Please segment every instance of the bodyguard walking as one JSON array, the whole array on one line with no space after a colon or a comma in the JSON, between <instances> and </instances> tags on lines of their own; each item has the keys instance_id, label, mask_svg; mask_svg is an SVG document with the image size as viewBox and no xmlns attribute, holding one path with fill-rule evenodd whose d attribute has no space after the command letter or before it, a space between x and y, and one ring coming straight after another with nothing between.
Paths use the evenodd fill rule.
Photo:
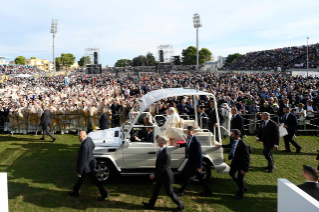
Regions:
<instances>
[{"instance_id":1,"label":"bodyguard walking","mask_svg":"<svg viewBox=\"0 0 319 212\"><path fill-rule=\"evenodd\" d=\"M274 172L276 168L274 164L274 159L272 154L272 150L278 150L279 143L280 137L279 132L279 128L277 124L274 121L270 120L270 114L264 111L261 115L262 120L260 129L257 136L256 140L257 144L260 140L261 141L263 142L263 146L264 148L263 153L268 162L268 166L264 167L264 169L268 170L268 174Z\"/></svg>"},{"instance_id":2,"label":"bodyguard walking","mask_svg":"<svg viewBox=\"0 0 319 212\"><path fill-rule=\"evenodd\" d=\"M207 196L207 195L211 195L212 193L206 182L204 180L200 172L202 168L202 152L201 145L198 139L194 134L194 127L192 126L188 126L187 128L187 132L188 136L187 141L185 144L180 144L175 146L178 147L185 147L185 159L188 158L188 161L183 171L185 173L183 185L182 186L176 195L180 197L184 195L184 193L191 181L191 177L196 176L202 185L205 191L200 194Z\"/></svg>"},{"instance_id":3,"label":"bodyguard walking","mask_svg":"<svg viewBox=\"0 0 319 212\"><path fill-rule=\"evenodd\" d=\"M80 195L79 191L82 184L87 174L93 183L97 186L99 190L101 195L98 199L98 201L102 201L109 196L108 192L106 191L97 178L94 169L96 165L96 161L93 155L93 151L95 147L95 145L91 138L87 136L86 132L82 130L79 134L79 140L81 144L78 154L77 170L78 176L78 182L74 185L73 190L68 192L70 196L78 196Z\"/></svg>"},{"instance_id":4,"label":"bodyguard walking","mask_svg":"<svg viewBox=\"0 0 319 212\"><path fill-rule=\"evenodd\" d=\"M160 148L156 161L156 169L155 173L150 175L151 180L152 179L156 178L156 183L154 189L153 194L149 202L142 202L145 208L152 209L154 209L154 206L158 197L161 187L164 186L164 190L165 188L167 194L178 207L174 210L172 211L178 212L184 210L184 206L173 191L173 189L172 185L174 181L174 176L170 166L171 162L171 159L169 151L168 151L166 146L168 139L165 137L158 137L157 139L157 143Z\"/></svg>"},{"instance_id":5,"label":"bodyguard walking","mask_svg":"<svg viewBox=\"0 0 319 212\"><path fill-rule=\"evenodd\" d=\"M56 139L50 131L50 130L49 126L53 123L52 122L50 114L50 111L46 108L48 107L44 106L42 108L44 112L43 113L41 117L41 120L39 126L41 126L43 131L43 137L39 140L45 140L45 137L47 133L53 140L52 141L53 143Z\"/></svg>"},{"instance_id":6,"label":"bodyguard walking","mask_svg":"<svg viewBox=\"0 0 319 212\"><path fill-rule=\"evenodd\" d=\"M230 160L232 160L230 168L229 174L238 186L238 190L237 193L232 197L235 199L239 199L243 198L244 192L244 191L248 191L244 184L244 177L248 171L249 170L250 162L249 148L245 142L240 138L241 134L240 130L236 129L232 130L231 131L231 136L234 140L233 144L225 145L221 145L217 144L216 146L218 147L227 148L231 148L228 158ZM238 171L237 176L236 175L236 171L237 173Z\"/></svg>"},{"instance_id":7,"label":"bodyguard walking","mask_svg":"<svg viewBox=\"0 0 319 212\"><path fill-rule=\"evenodd\" d=\"M285 106L284 108L283 106L283 115L281 119L281 124L278 124L278 126L284 125L282 126L287 129L288 134L284 136L285 150L282 151L285 152L291 152L290 146L289 142L290 143L296 148L296 152L299 153L300 153L301 147L298 143L293 140L293 137L297 130L298 121L295 115L291 113L290 112L290 108Z\"/></svg>"}]
</instances>

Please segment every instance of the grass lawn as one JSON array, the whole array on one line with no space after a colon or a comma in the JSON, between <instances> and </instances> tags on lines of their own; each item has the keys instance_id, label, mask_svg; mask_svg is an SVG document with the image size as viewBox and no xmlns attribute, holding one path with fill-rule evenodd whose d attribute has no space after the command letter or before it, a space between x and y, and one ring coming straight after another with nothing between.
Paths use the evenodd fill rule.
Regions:
<instances>
[{"instance_id":1,"label":"grass lawn","mask_svg":"<svg viewBox=\"0 0 319 212\"><path fill-rule=\"evenodd\" d=\"M82 210L89 211L144 211L141 202L148 201L152 192L152 181L146 177L121 177L110 183L103 185L110 192L110 196L105 202L98 202L98 189L87 179L82 187L82 195L78 198L68 196L67 191L71 190L77 179L76 168L77 152L80 144L75 135L58 135L55 143L39 141L40 136L26 135L17 135L12 137L8 135L1 135L0 140L0 172L8 172L9 207L11 212L38 211L78 211ZM319 142L318 137L299 137L295 140L302 146L302 152L298 154L294 153L283 153L279 151L274 152L275 164L277 168L275 172L270 174L261 169L267 164L262 153L262 143L257 144L254 137L249 137L244 140L255 149L251 157L251 164L250 171L245 178L246 185L249 190L243 200L233 200L232 195L236 192L237 188L235 184L227 174L219 174L213 170L209 185L213 192L213 197L201 197L198 193L202 191L201 186L191 185L188 189L185 196L181 198L186 207L185 211L241 211L252 212L265 211L269 212L277 210L277 178L285 178L296 184L300 184L304 182L301 171L303 163L317 167L316 154ZM156 207L157 211L170 211L176 207L162 189L161 195L157 202ZM174 184L175 189L179 188L180 184ZM283 149L283 140L280 145L280 149Z\"/></svg>"}]
</instances>

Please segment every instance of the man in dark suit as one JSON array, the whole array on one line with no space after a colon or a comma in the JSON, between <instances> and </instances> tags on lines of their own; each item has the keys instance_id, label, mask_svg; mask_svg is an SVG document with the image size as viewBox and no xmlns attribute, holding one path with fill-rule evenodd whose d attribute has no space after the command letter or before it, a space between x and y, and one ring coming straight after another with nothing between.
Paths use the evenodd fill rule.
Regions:
<instances>
[{"instance_id":1,"label":"man in dark suit","mask_svg":"<svg viewBox=\"0 0 319 212\"><path fill-rule=\"evenodd\" d=\"M249 148L245 142L240 138L241 134L241 132L237 129L233 129L235 130L231 130L231 136L234 140L233 144L225 145L221 145L217 144L216 146L218 147L227 148L231 148L231 151L229 153L229 160L232 160L230 168L229 174L235 182L237 185L239 189L235 195L232 197L235 199L239 199L243 198L244 191L248 191L244 184L244 177L248 171L249 170L250 162ZM238 171L237 176L236 175L236 171L237 173Z\"/></svg>"},{"instance_id":2,"label":"man in dark suit","mask_svg":"<svg viewBox=\"0 0 319 212\"><path fill-rule=\"evenodd\" d=\"M244 132L244 121L242 117L238 112L237 108L232 108L231 110L232 116L231 118L230 129L236 129L240 130L241 134L241 139ZM231 139L232 141L232 138Z\"/></svg>"},{"instance_id":3,"label":"man in dark suit","mask_svg":"<svg viewBox=\"0 0 319 212\"><path fill-rule=\"evenodd\" d=\"M100 130L103 130L108 129L108 117L106 113L105 112L106 109L105 108L101 111L103 112L99 121L100 125Z\"/></svg>"},{"instance_id":4,"label":"man in dark suit","mask_svg":"<svg viewBox=\"0 0 319 212\"><path fill-rule=\"evenodd\" d=\"M177 144L176 147L185 147L185 160L187 157L188 161L183 171L185 175L184 177L184 181L182 186L179 190L177 194L179 197L183 196L186 189L190 183L193 176L196 175L203 187L205 191L200 194L205 195L211 195L211 191L207 184L202 177L200 173L202 166L202 154L201 145L198 139L194 134L194 127L192 126L188 126L187 129L188 138L185 144Z\"/></svg>"},{"instance_id":5,"label":"man in dark suit","mask_svg":"<svg viewBox=\"0 0 319 212\"><path fill-rule=\"evenodd\" d=\"M209 122L207 114L204 112L204 108L203 106L199 106L198 109L198 126L202 129L208 129L208 124Z\"/></svg>"},{"instance_id":6,"label":"man in dark suit","mask_svg":"<svg viewBox=\"0 0 319 212\"><path fill-rule=\"evenodd\" d=\"M52 141L53 143L56 139L50 131L49 125L53 124L52 123L51 117L50 115L50 111L46 108L48 107L44 106L42 108L44 112L43 113L40 120L41 120L39 126L41 126L43 131L43 137L39 140L45 140L45 137L47 133L53 140Z\"/></svg>"},{"instance_id":7,"label":"man in dark suit","mask_svg":"<svg viewBox=\"0 0 319 212\"><path fill-rule=\"evenodd\" d=\"M224 122L224 117L222 115L221 109L215 108L215 105L213 101L210 101L209 106L211 107L205 111L209 119L209 128L210 132L214 133L214 128L218 126L219 125ZM216 128L216 140L219 141L219 135L218 128ZM218 115L219 120L219 124L217 121L217 117ZM217 113L217 116L216 115Z\"/></svg>"},{"instance_id":8,"label":"man in dark suit","mask_svg":"<svg viewBox=\"0 0 319 212\"><path fill-rule=\"evenodd\" d=\"M178 207L174 210L174 211L178 212L184 210L184 206L173 191L173 189L172 185L174 181L174 176L170 166L171 166L171 159L169 151L168 151L166 146L168 139L165 137L158 137L157 139L157 143L160 148L157 158L156 163L156 169L155 173L151 174L150 177L152 179L156 178L156 183L154 189L153 194L149 202L142 202L145 208L152 209L154 209L154 206L158 197L161 187L164 186L164 190L165 188L167 194Z\"/></svg>"},{"instance_id":9,"label":"man in dark suit","mask_svg":"<svg viewBox=\"0 0 319 212\"><path fill-rule=\"evenodd\" d=\"M318 182L319 178L319 171L313 167L307 165L303 165L303 175L306 180L307 180L306 183L297 186L301 189L308 194L314 198L318 201L319 201L319 186Z\"/></svg>"},{"instance_id":10,"label":"man in dark suit","mask_svg":"<svg viewBox=\"0 0 319 212\"><path fill-rule=\"evenodd\" d=\"M263 142L263 146L264 148L263 153L268 162L268 166L263 169L267 169L269 173L271 173L275 171L274 161L272 153L272 150L278 150L279 143L280 137L279 132L279 128L277 124L274 121L270 120L270 114L264 111L261 115L262 120L260 129L257 136L256 140L257 144L260 140L261 141Z\"/></svg>"},{"instance_id":11,"label":"man in dark suit","mask_svg":"<svg viewBox=\"0 0 319 212\"><path fill-rule=\"evenodd\" d=\"M282 117L284 113L283 110L284 107L290 107L289 103L289 99L287 98L286 97L283 101L283 103L279 105L279 112L278 113L279 117Z\"/></svg>"},{"instance_id":12,"label":"man in dark suit","mask_svg":"<svg viewBox=\"0 0 319 212\"><path fill-rule=\"evenodd\" d=\"M142 142L153 142L154 137L153 136L153 125L150 123L148 123L146 129L146 133L142 136L144 137L139 137L135 136L133 142L135 141Z\"/></svg>"},{"instance_id":13,"label":"man in dark suit","mask_svg":"<svg viewBox=\"0 0 319 212\"><path fill-rule=\"evenodd\" d=\"M306 119L309 120L310 124L307 125L307 129L318 130L317 126L315 126L317 121L318 120L314 119L318 117L316 116L318 113L319 112L317 106L315 105L313 105L313 100L309 99L304 107L304 110L306 110L307 115ZM318 131L317 133L313 131L312 130L311 134L314 135L318 134Z\"/></svg>"},{"instance_id":14,"label":"man in dark suit","mask_svg":"<svg viewBox=\"0 0 319 212\"><path fill-rule=\"evenodd\" d=\"M94 169L96 166L96 160L93 155L93 151L95 147L95 145L90 137L87 137L87 135L85 131L81 131L79 134L79 140L81 144L78 154L77 170L78 176L78 182L74 185L73 190L68 192L70 196L79 196L79 191L82 184L87 174L93 183L97 186L99 190L101 195L98 199L98 201L102 201L109 196L108 192L106 191L97 178Z\"/></svg>"},{"instance_id":15,"label":"man in dark suit","mask_svg":"<svg viewBox=\"0 0 319 212\"><path fill-rule=\"evenodd\" d=\"M190 113L190 109L191 109L189 105L186 104L186 100L184 98L181 102L181 104L177 105L177 108L180 115L188 115Z\"/></svg>"},{"instance_id":16,"label":"man in dark suit","mask_svg":"<svg viewBox=\"0 0 319 212\"><path fill-rule=\"evenodd\" d=\"M295 115L291 113L290 112L290 108L288 107L283 107L283 115L280 123L283 123L277 125L280 126L283 124L283 127L287 129L288 134L284 136L285 148L286 149L282 151L285 152L291 152L290 147L290 143L296 148L296 152L300 154L301 146L293 140L293 137L297 130L298 121Z\"/></svg>"}]
</instances>

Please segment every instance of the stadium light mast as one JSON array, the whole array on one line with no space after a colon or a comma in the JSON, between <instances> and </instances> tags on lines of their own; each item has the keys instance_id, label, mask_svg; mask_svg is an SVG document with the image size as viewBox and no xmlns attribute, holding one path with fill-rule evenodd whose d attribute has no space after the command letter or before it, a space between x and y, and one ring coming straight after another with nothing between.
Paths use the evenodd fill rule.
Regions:
<instances>
[{"instance_id":1,"label":"stadium light mast","mask_svg":"<svg viewBox=\"0 0 319 212\"><path fill-rule=\"evenodd\" d=\"M307 37L307 78L308 76L308 63L309 59L308 54L308 43L309 37Z\"/></svg>"},{"instance_id":2,"label":"stadium light mast","mask_svg":"<svg viewBox=\"0 0 319 212\"><path fill-rule=\"evenodd\" d=\"M199 28L202 27L202 23L200 21L200 15L199 17L198 13L195 13L193 17L193 25L195 29L196 27L196 44L197 52L196 61L197 59L196 64L196 71L199 71L199 44L198 33L199 35Z\"/></svg>"},{"instance_id":3,"label":"stadium light mast","mask_svg":"<svg viewBox=\"0 0 319 212\"><path fill-rule=\"evenodd\" d=\"M50 31L53 35L53 64L54 76L56 76L56 66L55 61L56 63L55 58L55 35L57 32L58 20L56 19L52 19L51 31Z\"/></svg>"}]
</instances>

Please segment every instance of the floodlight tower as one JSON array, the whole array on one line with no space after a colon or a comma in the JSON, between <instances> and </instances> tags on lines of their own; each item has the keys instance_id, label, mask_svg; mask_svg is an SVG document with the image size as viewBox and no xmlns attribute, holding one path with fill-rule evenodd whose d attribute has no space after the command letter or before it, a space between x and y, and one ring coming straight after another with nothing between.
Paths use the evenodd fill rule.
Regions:
<instances>
[{"instance_id":1,"label":"floodlight tower","mask_svg":"<svg viewBox=\"0 0 319 212\"><path fill-rule=\"evenodd\" d=\"M52 19L51 31L50 31L53 35L53 64L54 76L56 76L56 72L55 57L55 35L57 32L58 20L56 19Z\"/></svg>"},{"instance_id":2,"label":"floodlight tower","mask_svg":"<svg viewBox=\"0 0 319 212\"><path fill-rule=\"evenodd\" d=\"M199 42L198 38L199 28L202 27L202 23L200 21L200 17L197 12L196 14L195 12L193 19L193 25L195 29L196 27L196 44L197 52L197 56L196 60L197 58L196 67L196 71L199 71L199 48L198 50L199 46Z\"/></svg>"}]
</instances>

